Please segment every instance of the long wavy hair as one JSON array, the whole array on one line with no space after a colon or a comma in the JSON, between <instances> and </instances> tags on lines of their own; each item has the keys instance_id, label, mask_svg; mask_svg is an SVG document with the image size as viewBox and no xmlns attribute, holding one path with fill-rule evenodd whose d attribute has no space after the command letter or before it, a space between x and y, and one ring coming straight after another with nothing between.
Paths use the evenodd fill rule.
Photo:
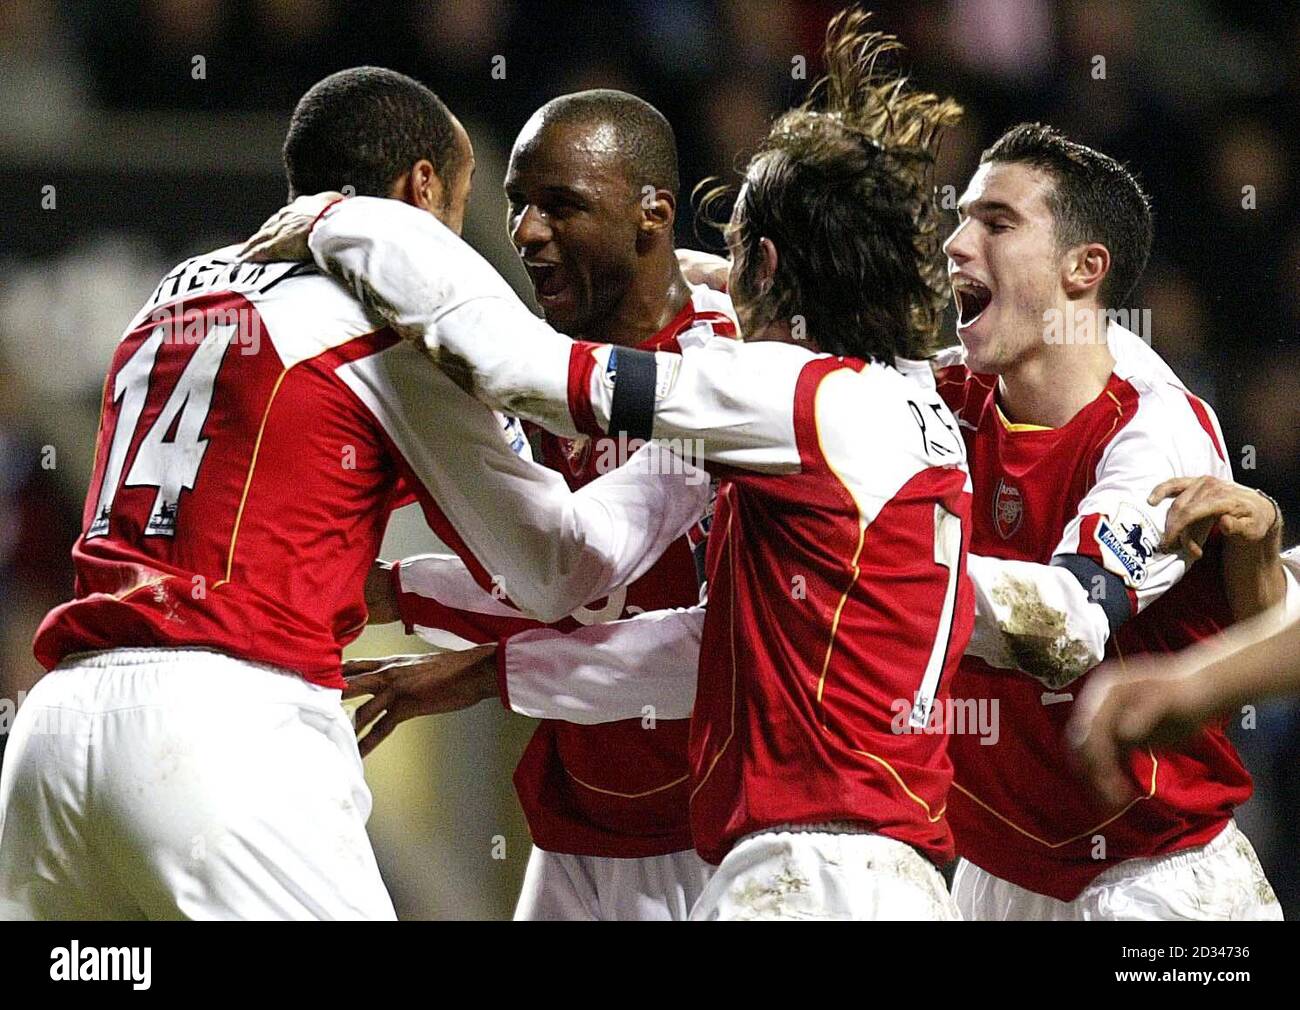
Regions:
<instances>
[{"instance_id":1,"label":"long wavy hair","mask_svg":"<svg viewBox=\"0 0 1300 1010\"><path fill-rule=\"evenodd\" d=\"M940 219L931 177L943 129L959 121L963 109L953 100L910 88L906 77L880 67L881 57L904 49L895 36L866 28L871 15L855 7L839 12L828 25L824 54L827 71L800 106L779 116L748 163L737 199L736 265L732 295L748 304L758 323L802 318L806 337L821 351L889 363L896 356L919 358L933 354L949 292L941 249ZM756 279L763 237L773 241L778 253L775 278L761 290ZM730 186L702 184L701 216L707 217L730 192Z\"/></svg>"}]
</instances>

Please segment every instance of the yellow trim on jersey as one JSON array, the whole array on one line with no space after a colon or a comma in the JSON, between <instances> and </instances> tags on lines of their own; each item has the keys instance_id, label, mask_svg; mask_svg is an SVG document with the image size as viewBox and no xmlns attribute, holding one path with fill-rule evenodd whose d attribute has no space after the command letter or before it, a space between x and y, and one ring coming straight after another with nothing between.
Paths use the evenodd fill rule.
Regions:
<instances>
[{"instance_id":1,"label":"yellow trim on jersey","mask_svg":"<svg viewBox=\"0 0 1300 1010\"><path fill-rule=\"evenodd\" d=\"M850 565L853 575L836 606L830 629L830 635L818 681L816 700L819 710L824 709L823 700L825 682L843 608L850 593L860 577L860 558L864 544L867 525L856 497L831 462L822 442L818 420L817 402L829 372L823 375L815 393L812 414L812 420L817 439L818 450L828 470L844 489L858 514L859 538ZM828 729L823 710L820 721L824 731ZM869 362L857 374L864 374L870 366Z\"/></svg>"},{"instance_id":2,"label":"yellow trim on jersey","mask_svg":"<svg viewBox=\"0 0 1300 1010\"><path fill-rule=\"evenodd\" d=\"M690 772L666 784L636 793L629 793L605 789L590 784L580 779L566 768L566 774L577 783L587 789L601 794L629 799L638 799L670 789L690 779Z\"/></svg>"},{"instance_id":3,"label":"yellow trim on jersey","mask_svg":"<svg viewBox=\"0 0 1300 1010\"><path fill-rule=\"evenodd\" d=\"M1039 837L1021 827L980 799L954 779L952 786L990 814L1020 834L1049 849L1056 849L1077 841L1102 829L1122 816L1138 803L1155 798L1157 787L1158 761L1148 747L1147 752L1152 762L1151 776L1147 794L1136 797L1113 815L1095 826L1062 841L1053 843ZM1109 388L1104 392L1115 403L1117 414L1110 430L1102 441L1105 445L1123 417L1123 405ZM998 416L1009 430L1031 429L1035 426L1018 426L1009 424L998 407ZM1122 653L1119 657L1122 670L1123 660Z\"/></svg>"},{"instance_id":4,"label":"yellow trim on jersey","mask_svg":"<svg viewBox=\"0 0 1300 1010\"><path fill-rule=\"evenodd\" d=\"M1077 841L1102 829L1122 816L1138 803L1154 798L1156 794L1158 762L1149 746L1147 752L1152 761L1151 778L1147 794L1136 797L1112 816L1096 825L1062 841L1053 843L1039 837L1021 827L1008 818L1001 814L961 785L954 779L951 785L989 813L1022 835L1049 849L1056 849Z\"/></svg>"},{"instance_id":5,"label":"yellow trim on jersey","mask_svg":"<svg viewBox=\"0 0 1300 1010\"><path fill-rule=\"evenodd\" d=\"M1050 431L1055 429L1048 426L1029 424L1013 423L1009 421L1001 410L1000 406L995 402L994 406L998 417L1005 429L1010 432Z\"/></svg>"},{"instance_id":6,"label":"yellow trim on jersey","mask_svg":"<svg viewBox=\"0 0 1300 1010\"><path fill-rule=\"evenodd\" d=\"M214 590L230 581L237 538L246 502L255 470L261 443L270 412L284 378L290 369L286 368L279 375L269 397L259 428L250 462L245 484L237 512L229 546L225 577L213 585Z\"/></svg>"},{"instance_id":7,"label":"yellow trim on jersey","mask_svg":"<svg viewBox=\"0 0 1300 1010\"><path fill-rule=\"evenodd\" d=\"M731 711L731 724L729 734L711 760L707 769L691 793L689 801L693 801L696 795L709 779L722 755L730 745L735 733L737 672L735 656L734 609L735 592L733 571L731 578L733 583L729 600L729 621L730 651L732 668ZM719 550L726 550L728 563L734 567L731 540L731 529L734 516L734 509L729 502L727 525L723 535L724 539L723 545Z\"/></svg>"},{"instance_id":8,"label":"yellow trim on jersey","mask_svg":"<svg viewBox=\"0 0 1300 1010\"><path fill-rule=\"evenodd\" d=\"M1111 437L1114 433L1123 417L1123 406L1113 392L1108 389L1106 393L1116 405L1116 416L1113 421L1112 427L1101 440L1099 444L1103 446L1109 446Z\"/></svg>"},{"instance_id":9,"label":"yellow trim on jersey","mask_svg":"<svg viewBox=\"0 0 1300 1010\"><path fill-rule=\"evenodd\" d=\"M859 562L865 539L866 525L859 510L858 520L860 529L858 542L850 564L853 576L836 606L830 629L830 635L819 677L816 698L819 708L823 707L824 685L843 608L852 589L860 577L860 567ZM843 481L838 474L834 474L843 486ZM827 729L823 713L822 727ZM827 468L834 472L827 459ZM849 491L850 499L854 498Z\"/></svg>"},{"instance_id":10,"label":"yellow trim on jersey","mask_svg":"<svg viewBox=\"0 0 1300 1010\"><path fill-rule=\"evenodd\" d=\"M909 798L925 809L928 820L933 824L943 817L946 811L946 802L937 813L932 812L931 808L927 802L908 787L902 777L886 759L865 750L851 748L852 752L868 757L882 765L896 781Z\"/></svg>"},{"instance_id":11,"label":"yellow trim on jersey","mask_svg":"<svg viewBox=\"0 0 1300 1010\"><path fill-rule=\"evenodd\" d=\"M841 485L858 512L859 539L850 564L853 576L837 604L830 630L830 634L817 687L816 700L820 713L820 729L829 735L833 734L826 722L823 699L825 682L843 608L849 595L860 577L860 558L864 545L867 526L855 495L830 461L821 440L816 400L814 400L812 415L814 429L817 435L818 449L828 470ZM936 814L927 802L909 788L901 776L887 760L871 752L849 746L850 751L874 760L888 771L908 798L923 808L930 823L934 823L943 817L946 811L946 803ZM823 386L819 383L816 396L820 396ZM869 362L858 374L863 374L870 366Z\"/></svg>"}]
</instances>

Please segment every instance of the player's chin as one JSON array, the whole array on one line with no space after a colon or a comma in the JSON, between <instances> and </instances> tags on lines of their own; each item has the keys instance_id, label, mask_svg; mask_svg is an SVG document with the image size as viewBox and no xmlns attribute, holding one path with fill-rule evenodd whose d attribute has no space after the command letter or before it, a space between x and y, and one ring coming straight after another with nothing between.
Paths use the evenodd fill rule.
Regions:
<instances>
[{"instance_id":1,"label":"player's chin","mask_svg":"<svg viewBox=\"0 0 1300 1010\"><path fill-rule=\"evenodd\" d=\"M974 326L958 328L957 335L965 351L967 367L974 372L988 372L993 369L997 362L995 343L989 336L983 333L977 322Z\"/></svg>"},{"instance_id":2,"label":"player's chin","mask_svg":"<svg viewBox=\"0 0 1300 1010\"><path fill-rule=\"evenodd\" d=\"M544 318L550 327L563 332L573 332L581 320L581 314L575 300L566 292L557 298L539 298L538 301Z\"/></svg>"}]
</instances>

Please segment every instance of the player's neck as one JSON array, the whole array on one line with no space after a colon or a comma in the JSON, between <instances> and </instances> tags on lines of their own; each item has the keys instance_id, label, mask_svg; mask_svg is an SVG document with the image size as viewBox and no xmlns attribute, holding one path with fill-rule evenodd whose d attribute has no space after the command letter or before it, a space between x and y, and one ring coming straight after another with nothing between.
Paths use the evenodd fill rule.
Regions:
<instances>
[{"instance_id":1,"label":"player's neck","mask_svg":"<svg viewBox=\"0 0 1300 1010\"><path fill-rule=\"evenodd\" d=\"M588 334L581 335L583 339L622 346L637 346L652 337L670 323L691 298L690 288L680 272L675 256L640 270L623 299L612 313Z\"/></svg>"},{"instance_id":2,"label":"player's neck","mask_svg":"<svg viewBox=\"0 0 1300 1010\"><path fill-rule=\"evenodd\" d=\"M1105 343L1045 346L1036 354L1001 374L999 381L999 404L1009 422L1057 428L1066 424L1082 409L1102 394L1114 369L1115 361Z\"/></svg>"}]
</instances>

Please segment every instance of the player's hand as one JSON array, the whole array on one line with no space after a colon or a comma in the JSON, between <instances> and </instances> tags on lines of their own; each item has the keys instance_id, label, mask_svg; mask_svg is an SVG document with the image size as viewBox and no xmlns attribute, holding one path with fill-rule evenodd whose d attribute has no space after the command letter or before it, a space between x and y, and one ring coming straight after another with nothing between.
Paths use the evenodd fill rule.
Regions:
<instances>
[{"instance_id":1,"label":"player's hand","mask_svg":"<svg viewBox=\"0 0 1300 1010\"><path fill-rule=\"evenodd\" d=\"M498 694L494 657L497 645L491 644L462 651L432 655L424 654L348 661L343 664L343 673L348 682L342 694L346 698L370 696L354 713L361 756L366 757L402 722L415 717L457 711ZM362 737L362 732L368 725L371 729Z\"/></svg>"},{"instance_id":2,"label":"player's hand","mask_svg":"<svg viewBox=\"0 0 1300 1010\"><path fill-rule=\"evenodd\" d=\"M1211 476L1171 478L1158 485L1148 498L1148 503L1154 505L1167 498L1175 498L1166 519L1165 532L1159 549L1185 551L1195 560L1202 556L1204 542L1216 525L1224 536L1254 542L1260 541L1275 531L1281 517L1271 499L1248 487Z\"/></svg>"},{"instance_id":3,"label":"player's hand","mask_svg":"<svg viewBox=\"0 0 1300 1010\"><path fill-rule=\"evenodd\" d=\"M1128 773L1128 753L1137 746L1168 746L1188 738L1216 714L1202 702L1197 675L1199 668L1194 662L1174 656L1145 656L1127 660L1124 669L1109 663L1095 672L1079 696L1065 736L1088 781L1106 801L1117 806L1133 798L1136 790Z\"/></svg>"},{"instance_id":4,"label":"player's hand","mask_svg":"<svg viewBox=\"0 0 1300 1010\"><path fill-rule=\"evenodd\" d=\"M368 572L364 588L365 603L368 611L367 624L382 624L394 622L400 619L397 594L393 581L392 565L377 558Z\"/></svg>"},{"instance_id":5,"label":"player's hand","mask_svg":"<svg viewBox=\"0 0 1300 1010\"><path fill-rule=\"evenodd\" d=\"M299 197L268 219L254 236L241 247L237 257L242 261L303 261L311 259L308 243L310 232L320 214L331 204L345 197L339 192L325 192L319 194Z\"/></svg>"},{"instance_id":6,"label":"player's hand","mask_svg":"<svg viewBox=\"0 0 1300 1010\"><path fill-rule=\"evenodd\" d=\"M715 291L727 292L731 262L727 258L708 253L685 249L676 249L676 255L679 266L685 279L690 283L704 285Z\"/></svg>"}]
</instances>

